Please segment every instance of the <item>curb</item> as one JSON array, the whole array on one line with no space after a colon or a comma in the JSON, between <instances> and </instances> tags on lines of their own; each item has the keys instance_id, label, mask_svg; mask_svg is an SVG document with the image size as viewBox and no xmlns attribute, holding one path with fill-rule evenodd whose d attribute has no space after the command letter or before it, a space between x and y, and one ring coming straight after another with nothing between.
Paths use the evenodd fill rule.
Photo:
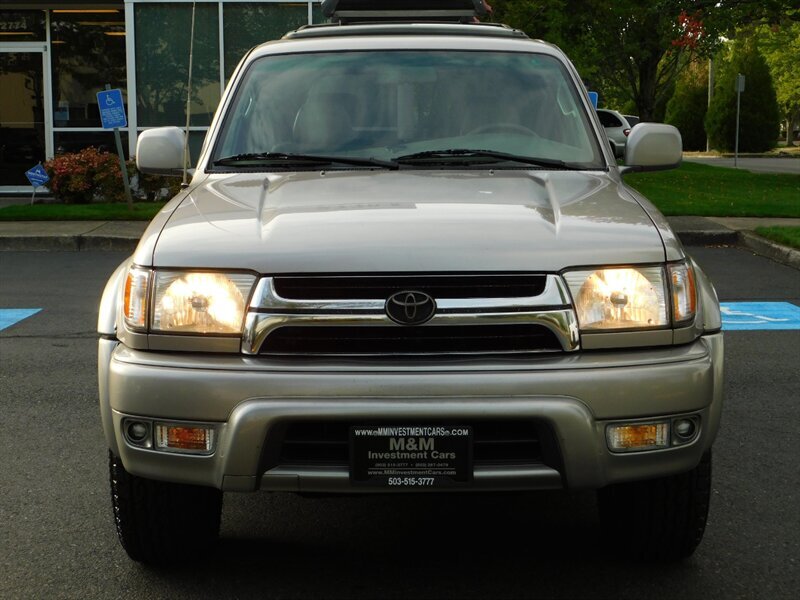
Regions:
<instances>
[{"instance_id":1,"label":"curb","mask_svg":"<svg viewBox=\"0 0 800 600\"><path fill-rule=\"evenodd\" d=\"M752 251L760 255L794 268L800 270L800 251L793 248L781 245L759 236L751 231L738 231L739 245Z\"/></svg>"}]
</instances>

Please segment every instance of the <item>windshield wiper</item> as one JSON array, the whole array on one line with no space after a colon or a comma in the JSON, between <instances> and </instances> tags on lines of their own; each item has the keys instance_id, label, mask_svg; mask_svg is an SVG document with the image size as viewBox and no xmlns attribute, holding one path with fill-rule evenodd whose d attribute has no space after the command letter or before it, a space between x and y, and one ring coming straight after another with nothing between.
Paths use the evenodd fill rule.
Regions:
<instances>
[{"instance_id":1,"label":"windshield wiper","mask_svg":"<svg viewBox=\"0 0 800 600\"><path fill-rule=\"evenodd\" d=\"M499 151L478 149L446 149L444 150L432 150L405 155L393 158L395 162L403 164L428 164L479 163L514 162L544 167L571 170L582 170L583 167L559 160L518 155ZM488 161L484 159L497 159Z\"/></svg>"},{"instance_id":2,"label":"windshield wiper","mask_svg":"<svg viewBox=\"0 0 800 600\"><path fill-rule=\"evenodd\" d=\"M325 165L338 164L360 166L375 166L388 169L398 169L398 164L393 161L389 161L373 158L341 156L330 156L273 152L265 153L246 153L217 159L211 164L218 166L252 167L276 164L284 166L290 164L317 165Z\"/></svg>"}]
</instances>

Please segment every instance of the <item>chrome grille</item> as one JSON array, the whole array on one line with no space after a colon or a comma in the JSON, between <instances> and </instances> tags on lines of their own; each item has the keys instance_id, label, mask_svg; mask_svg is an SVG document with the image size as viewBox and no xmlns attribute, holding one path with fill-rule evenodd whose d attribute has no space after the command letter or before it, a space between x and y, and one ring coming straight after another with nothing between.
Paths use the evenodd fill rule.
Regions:
<instances>
[{"instance_id":1,"label":"chrome grille","mask_svg":"<svg viewBox=\"0 0 800 600\"><path fill-rule=\"evenodd\" d=\"M387 298L394 293L406 290L417 290L438 299L471 298L505 298L538 296L543 292L546 284L546 275L480 275L476 276L454 275L406 275L402 276L341 276L301 277L282 276L273 278L276 293L283 298L303 300L336 300L372 298Z\"/></svg>"},{"instance_id":2,"label":"chrome grille","mask_svg":"<svg viewBox=\"0 0 800 600\"><path fill-rule=\"evenodd\" d=\"M559 275L529 275L343 276L265 277L261 279L251 301L242 342L242 352L251 355L393 356L569 352L577 350L579 341L576 317L565 285ZM393 294L407 290L422 291L435 299L436 311L430 320L420 325L398 325L386 315L386 301Z\"/></svg>"}]
</instances>

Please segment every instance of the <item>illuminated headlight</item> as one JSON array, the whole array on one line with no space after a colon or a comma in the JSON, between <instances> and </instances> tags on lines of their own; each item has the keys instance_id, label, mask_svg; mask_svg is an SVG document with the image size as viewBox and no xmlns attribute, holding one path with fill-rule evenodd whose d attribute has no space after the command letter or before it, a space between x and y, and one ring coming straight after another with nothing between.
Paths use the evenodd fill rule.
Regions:
<instances>
[{"instance_id":1,"label":"illuminated headlight","mask_svg":"<svg viewBox=\"0 0 800 600\"><path fill-rule=\"evenodd\" d=\"M612 268L573 271L563 274L573 296L578 319L581 330L588 331L659 328L669 325L668 304L663 267Z\"/></svg>"},{"instance_id":2,"label":"illuminated headlight","mask_svg":"<svg viewBox=\"0 0 800 600\"><path fill-rule=\"evenodd\" d=\"M215 272L190 272L156 271L154 281L153 306L151 330L168 333L217 334L237 334L241 331L247 300L255 279L252 274L219 273Z\"/></svg>"}]
</instances>

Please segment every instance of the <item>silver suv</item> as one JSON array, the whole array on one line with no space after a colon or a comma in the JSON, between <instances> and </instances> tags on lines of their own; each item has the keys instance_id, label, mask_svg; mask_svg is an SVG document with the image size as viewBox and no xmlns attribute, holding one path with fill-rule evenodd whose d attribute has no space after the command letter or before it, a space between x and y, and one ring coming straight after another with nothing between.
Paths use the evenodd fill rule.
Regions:
<instances>
[{"instance_id":1,"label":"silver suv","mask_svg":"<svg viewBox=\"0 0 800 600\"><path fill-rule=\"evenodd\" d=\"M722 405L723 348L719 307L714 290L653 205L622 182L623 173L674 167L681 161L681 136L669 125L641 124L629 135L623 167L618 167L576 70L559 49L506 27L472 22L484 2L443 2L426 23L404 13L360 11L366 2L323 2L333 24L305 27L251 51L239 65L223 98L189 185L149 225L134 254L115 271L105 290L99 314L99 407L110 454L112 500L119 538L131 558L150 564L203 555L218 536L223 492L382 493L597 489L602 522L619 548L638 556L672 559L691 554L703 535L710 492L711 447L717 433ZM168 127L143 132L136 159L144 172L178 174L183 166L183 133Z\"/></svg>"}]
</instances>

